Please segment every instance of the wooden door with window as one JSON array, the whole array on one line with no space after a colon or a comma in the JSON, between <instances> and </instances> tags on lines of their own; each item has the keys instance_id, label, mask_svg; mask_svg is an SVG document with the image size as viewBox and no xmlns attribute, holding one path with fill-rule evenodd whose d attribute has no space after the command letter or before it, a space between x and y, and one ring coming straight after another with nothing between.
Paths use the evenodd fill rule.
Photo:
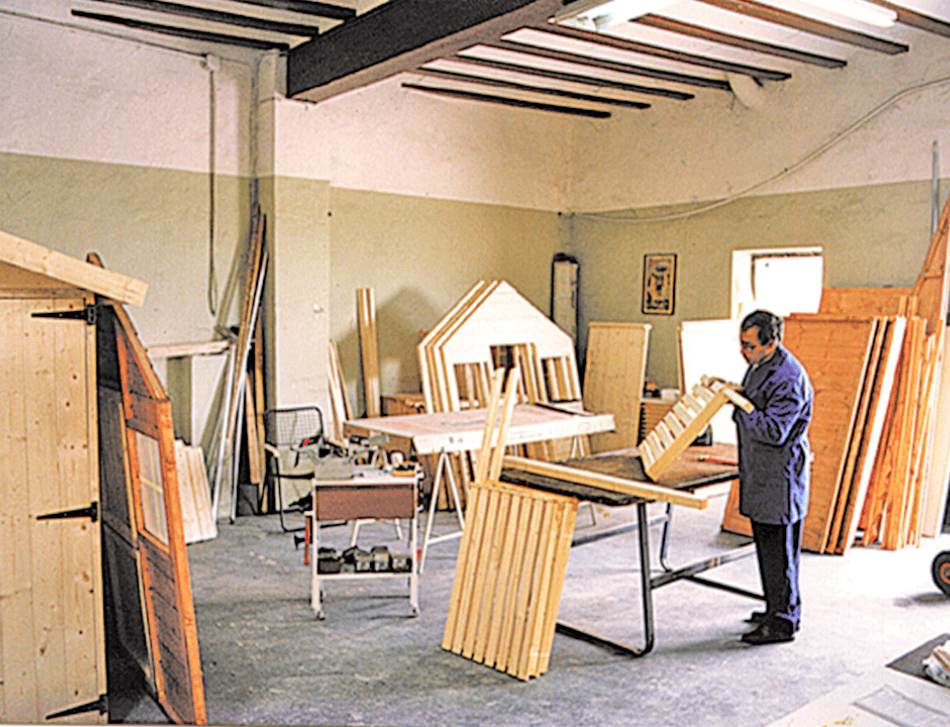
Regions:
<instances>
[{"instance_id":1,"label":"wooden door with window","mask_svg":"<svg viewBox=\"0 0 950 727\"><path fill-rule=\"evenodd\" d=\"M206 724L203 684L177 480L170 402L123 307L106 302L102 305L98 328L98 374L101 407L100 424L103 503L109 582L117 635L127 652L140 664L162 708L178 723ZM134 585L130 580L132 572L137 575Z\"/></svg>"}]
</instances>

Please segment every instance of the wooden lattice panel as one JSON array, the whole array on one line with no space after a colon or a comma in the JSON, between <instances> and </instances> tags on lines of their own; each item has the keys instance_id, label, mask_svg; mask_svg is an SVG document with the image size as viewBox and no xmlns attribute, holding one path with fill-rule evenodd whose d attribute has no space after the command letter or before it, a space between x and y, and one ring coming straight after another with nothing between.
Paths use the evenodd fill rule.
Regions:
<instances>
[{"instance_id":1,"label":"wooden lattice panel","mask_svg":"<svg viewBox=\"0 0 950 727\"><path fill-rule=\"evenodd\" d=\"M735 385L703 377L702 382L697 384L677 402L640 444L638 448L646 474L654 481L689 447L724 404L731 402L750 412L754 409L751 403L735 391Z\"/></svg>"}]
</instances>

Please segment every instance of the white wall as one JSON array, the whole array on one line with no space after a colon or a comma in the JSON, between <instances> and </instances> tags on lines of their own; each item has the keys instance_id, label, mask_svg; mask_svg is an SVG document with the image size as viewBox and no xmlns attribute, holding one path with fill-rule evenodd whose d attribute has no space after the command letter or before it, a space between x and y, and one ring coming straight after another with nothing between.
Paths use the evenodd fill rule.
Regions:
<instances>
[{"instance_id":1,"label":"white wall","mask_svg":"<svg viewBox=\"0 0 950 727\"><path fill-rule=\"evenodd\" d=\"M571 209L579 211L604 211L718 199L740 192L799 162L882 105L887 106L827 152L794 173L754 191L758 194L807 191L931 178L931 145L937 139L944 159L950 159L950 39L904 29L901 33L911 47L910 53L892 56L840 47L834 56L848 58L845 69L830 70L763 59L762 66L791 70L793 77L783 82L766 82L760 107L748 109L727 92L702 91L689 102L657 101L648 112L620 112L604 122L579 126L573 144L577 154L572 170ZM905 90L942 80L940 85L909 92L886 105Z\"/></svg>"}]
</instances>

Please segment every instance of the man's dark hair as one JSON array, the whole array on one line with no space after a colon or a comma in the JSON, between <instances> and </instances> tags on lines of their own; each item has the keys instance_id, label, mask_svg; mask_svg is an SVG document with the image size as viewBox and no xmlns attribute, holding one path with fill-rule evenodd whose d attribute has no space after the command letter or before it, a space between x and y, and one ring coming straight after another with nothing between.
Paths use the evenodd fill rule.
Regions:
<instances>
[{"instance_id":1,"label":"man's dark hair","mask_svg":"<svg viewBox=\"0 0 950 727\"><path fill-rule=\"evenodd\" d=\"M741 324L741 331L744 332L750 328L757 327L757 339L761 345L767 345L773 341L781 342L783 333L783 322L782 318L768 311L760 309L752 312L745 317Z\"/></svg>"}]
</instances>

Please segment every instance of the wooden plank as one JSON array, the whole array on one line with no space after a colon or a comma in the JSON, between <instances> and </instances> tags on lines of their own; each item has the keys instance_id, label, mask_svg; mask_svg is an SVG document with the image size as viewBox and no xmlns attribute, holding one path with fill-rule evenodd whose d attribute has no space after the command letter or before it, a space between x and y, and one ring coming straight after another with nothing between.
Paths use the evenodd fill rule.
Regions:
<instances>
[{"instance_id":1,"label":"wooden plank","mask_svg":"<svg viewBox=\"0 0 950 727\"><path fill-rule=\"evenodd\" d=\"M550 563L553 553L551 532L555 525L557 513L553 503L545 502L540 528L538 545L532 562L531 593L527 606L525 621L525 630L517 670L514 675L523 680L536 676L540 656L541 632L544 622L543 608L547 605L547 594L550 583Z\"/></svg>"},{"instance_id":2,"label":"wooden plank","mask_svg":"<svg viewBox=\"0 0 950 727\"><path fill-rule=\"evenodd\" d=\"M950 338L944 330L942 353L937 364L940 368L939 385L935 384L937 388L936 399L939 404L935 407L936 419L934 426L932 459L928 480L925 486L924 505L921 527L921 534L927 537L937 537L942 531L944 512L947 501L948 482L950 484L950 406L946 406L950 399Z\"/></svg>"},{"instance_id":3,"label":"wooden plank","mask_svg":"<svg viewBox=\"0 0 950 727\"><path fill-rule=\"evenodd\" d=\"M880 315L887 316L894 316L898 314L900 299L912 293L912 288L884 287L882 288L823 288L819 308L819 313L846 314L868 316Z\"/></svg>"},{"instance_id":4,"label":"wooden plank","mask_svg":"<svg viewBox=\"0 0 950 727\"><path fill-rule=\"evenodd\" d=\"M510 612L513 600L510 577L515 566L515 544L523 514L523 506L526 502L525 498L512 494L509 498L507 517L504 527L504 536L498 561L497 592L488 632L487 642L483 661L487 666L495 667L498 657L499 647L502 642L505 615Z\"/></svg>"},{"instance_id":5,"label":"wooden plank","mask_svg":"<svg viewBox=\"0 0 950 727\"><path fill-rule=\"evenodd\" d=\"M539 499L532 508L531 517L528 527L524 553L524 569L520 575L520 585L515 607L514 623L506 663L506 672L521 679L520 674L522 654L525 650L524 640L531 597L531 587L534 571L534 565L541 533L541 526L545 511L545 502Z\"/></svg>"},{"instance_id":6,"label":"wooden plank","mask_svg":"<svg viewBox=\"0 0 950 727\"><path fill-rule=\"evenodd\" d=\"M527 491L517 494L519 501L519 515L511 559L510 580L507 591L501 625L498 651L493 667L500 671L507 672L512 656L514 633L516 628L517 612L523 581L525 551L527 547L528 536L535 510L541 507L541 502L530 497Z\"/></svg>"},{"instance_id":7,"label":"wooden plank","mask_svg":"<svg viewBox=\"0 0 950 727\"><path fill-rule=\"evenodd\" d=\"M376 417L380 415L380 395L378 345L374 289L370 288L358 288L357 293L357 311L363 381L365 416L370 417Z\"/></svg>"},{"instance_id":8,"label":"wooden plank","mask_svg":"<svg viewBox=\"0 0 950 727\"><path fill-rule=\"evenodd\" d=\"M146 348L147 353L152 360L170 358L217 355L228 351L230 347L230 342L226 340L218 340L209 342L154 345Z\"/></svg>"},{"instance_id":9,"label":"wooden plank","mask_svg":"<svg viewBox=\"0 0 950 727\"><path fill-rule=\"evenodd\" d=\"M612 451L637 446L640 404L644 384L649 337L651 326L646 324L591 322L589 326L583 405L587 411L613 414L617 427L616 431L593 435L591 439L592 452Z\"/></svg>"},{"instance_id":10,"label":"wooden plank","mask_svg":"<svg viewBox=\"0 0 950 727\"><path fill-rule=\"evenodd\" d=\"M197 515L197 507L195 501L191 479L190 467L185 449L186 445L182 440L175 440L175 450L176 466L178 474L179 495L181 506L181 510L183 534L186 543L196 542L201 539L201 533Z\"/></svg>"},{"instance_id":11,"label":"wooden plank","mask_svg":"<svg viewBox=\"0 0 950 727\"><path fill-rule=\"evenodd\" d=\"M906 327L906 318L898 317L888 322L883 343L878 374L875 379L868 419L862 441L858 468L856 473L854 486L843 516L842 529L835 553L846 554L854 541L874 467L881 449L887 414L895 379Z\"/></svg>"},{"instance_id":12,"label":"wooden plank","mask_svg":"<svg viewBox=\"0 0 950 727\"><path fill-rule=\"evenodd\" d=\"M696 509L705 509L708 505L708 499L698 495L644 482L637 482L552 463L540 462L519 457L506 456L503 465L540 475L548 476L580 484L586 484L604 489L649 500L668 502Z\"/></svg>"},{"instance_id":13,"label":"wooden plank","mask_svg":"<svg viewBox=\"0 0 950 727\"><path fill-rule=\"evenodd\" d=\"M127 276L104 269L7 233L0 230L0 263L48 277L53 281L62 282L81 290L89 291L118 302L142 306L148 288L147 284ZM5 272L0 265L0 284Z\"/></svg>"},{"instance_id":14,"label":"wooden plank","mask_svg":"<svg viewBox=\"0 0 950 727\"><path fill-rule=\"evenodd\" d=\"M555 557L548 601L546 608L546 619L543 629L544 635L541 646L540 662L538 668L539 674L547 672L549 665L552 645L563 587L576 520L578 505L577 501L566 498L562 507L563 514L560 532L558 533L555 548Z\"/></svg>"},{"instance_id":15,"label":"wooden plank","mask_svg":"<svg viewBox=\"0 0 950 727\"><path fill-rule=\"evenodd\" d=\"M865 431L879 362L882 350L885 323L877 317L873 320L867 360L864 369L864 376L858 390L857 405L851 436L846 446L842 473L838 487L838 493L832 505L829 521L829 530L822 548L822 552L836 552L844 516L854 483L854 476L861 444Z\"/></svg>"},{"instance_id":16,"label":"wooden plank","mask_svg":"<svg viewBox=\"0 0 950 727\"><path fill-rule=\"evenodd\" d=\"M803 315L786 319L783 343L802 364L809 376L814 390L813 416L809 428L809 439L814 458L811 471L809 509L803 525L802 548L820 553L828 535L830 520L845 465L846 449L853 432L860 388L868 361L874 319L831 318Z\"/></svg>"},{"instance_id":17,"label":"wooden plank","mask_svg":"<svg viewBox=\"0 0 950 727\"><path fill-rule=\"evenodd\" d=\"M205 540L217 537L217 527L211 508L210 489L204 462L204 456L200 446L185 447L189 469L189 478L191 482L199 526L200 540Z\"/></svg>"}]
</instances>

